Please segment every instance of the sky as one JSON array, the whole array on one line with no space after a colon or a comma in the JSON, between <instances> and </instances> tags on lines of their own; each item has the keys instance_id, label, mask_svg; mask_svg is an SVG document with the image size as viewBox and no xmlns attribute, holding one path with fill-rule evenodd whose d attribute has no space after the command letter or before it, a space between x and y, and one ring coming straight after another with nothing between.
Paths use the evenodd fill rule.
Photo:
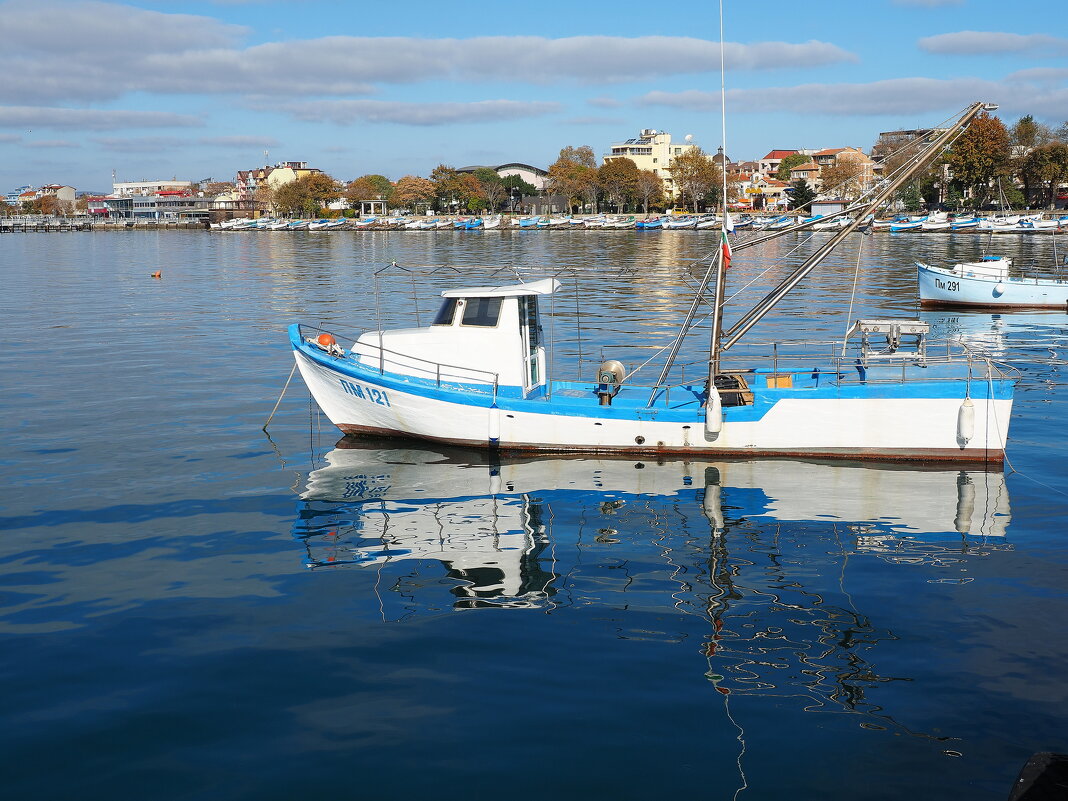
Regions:
<instances>
[{"instance_id":1,"label":"sky","mask_svg":"<svg viewBox=\"0 0 1068 801\"><path fill-rule=\"evenodd\" d=\"M344 181L368 174L427 176L438 163L456 167L520 162L546 168L565 146L590 145L599 156L647 127L691 140L713 154L721 143L719 2L670 3L543 0L516 3L332 0L0 0L0 191L56 183L90 191L110 191L112 180L233 180L236 171L284 161L305 161ZM798 3L794 0L724 0L727 154L734 160L756 160L772 149L872 146L880 131L937 125L978 99L1000 104L999 116L1009 124L1027 113L1053 126L1068 120L1068 23L1055 0L881 0Z\"/></svg>"}]
</instances>

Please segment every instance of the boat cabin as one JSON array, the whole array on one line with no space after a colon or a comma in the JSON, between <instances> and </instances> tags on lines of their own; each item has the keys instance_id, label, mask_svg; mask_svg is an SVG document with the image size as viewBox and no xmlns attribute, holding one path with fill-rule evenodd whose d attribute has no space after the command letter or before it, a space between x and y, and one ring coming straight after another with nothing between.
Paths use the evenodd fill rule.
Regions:
<instances>
[{"instance_id":1,"label":"boat cabin","mask_svg":"<svg viewBox=\"0 0 1068 801\"><path fill-rule=\"evenodd\" d=\"M964 277L970 277L1003 280L1009 278L1009 269L1012 263L1011 259L1004 257L986 256L980 262L965 262L954 265L953 272Z\"/></svg>"},{"instance_id":2,"label":"boat cabin","mask_svg":"<svg viewBox=\"0 0 1068 801\"><path fill-rule=\"evenodd\" d=\"M432 323L426 327L369 332L362 335L353 348L353 353L361 363L389 372L405 374L442 382L466 384L487 384L517 388L524 395L547 384L547 362L538 307L538 296L553 294L561 285L554 278L532 283L498 287L483 287L449 290L442 293L443 302Z\"/></svg>"}]
</instances>

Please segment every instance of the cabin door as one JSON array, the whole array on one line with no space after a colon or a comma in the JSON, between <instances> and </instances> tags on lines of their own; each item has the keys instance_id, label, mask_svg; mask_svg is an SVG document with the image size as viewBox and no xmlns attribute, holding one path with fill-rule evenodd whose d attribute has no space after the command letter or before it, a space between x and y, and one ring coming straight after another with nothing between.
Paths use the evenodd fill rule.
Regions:
<instances>
[{"instance_id":1,"label":"cabin door","mask_svg":"<svg viewBox=\"0 0 1068 801\"><path fill-rule=\"evenodd\" d=\"M521 336L523 340L524 364L524 392L528 392L534 388L545 383L541 329L538 313L537 301L535 296L519 296L519 303Z\"/></svg>"}]
</instances>

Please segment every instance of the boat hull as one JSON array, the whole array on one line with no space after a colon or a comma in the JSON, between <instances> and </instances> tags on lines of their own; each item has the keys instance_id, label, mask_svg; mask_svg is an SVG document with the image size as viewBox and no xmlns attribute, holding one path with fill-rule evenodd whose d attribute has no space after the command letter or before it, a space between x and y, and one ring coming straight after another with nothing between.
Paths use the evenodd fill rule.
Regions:
<instances>
[{"instance_id":1,"label":"boat hull","mask_svg":"<svg viewBox=\"0 0 1068 801\"><path fill-rule=\"evenodd\" d=\"M816 398L802 390L763 405L725 408L722 429L714 438L705 437L703 404L695 392L678 389L679 402L648 408L620 403L602 407L568 403L567 395L579 390L559 390L552 399L499 395L486 391L445 390L412 385L412 380L318 352L295 341L295 359L307 386L327 417L344 433L406 438L515 452L554 452L640 454L717 454L724 457L751 456L1000 463L1003 459L1012 402L1012 381L977 378L969 384L975 418L970 438L958 440L958 420L966 392L965 383L940 381L910 383L907 398L887 384L856 385Z\"/></svg>"},{"instance_id":2,"label":"boat hull","mask_svg":"<svg viewBox=\"0 0 1068 801\"><path fill-rule=\"evenodd\" d=\"M920 304L925 307L964 307L990 309L1058 309L1068 311L1068 282L1040 279L984 277L963 275L952 270L917 263Z\"/></svg>"}]
</instances>

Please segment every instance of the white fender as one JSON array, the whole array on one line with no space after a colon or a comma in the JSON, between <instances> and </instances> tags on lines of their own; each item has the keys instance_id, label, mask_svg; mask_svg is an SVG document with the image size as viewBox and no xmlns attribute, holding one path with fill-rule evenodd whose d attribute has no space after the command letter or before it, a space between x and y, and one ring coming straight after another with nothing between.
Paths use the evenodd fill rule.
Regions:
<instances>
[{"instance_id":1,"label":"white fender","mask_svg":"<svg viewBox=\"0 0 1068 801\"><path fill-rule=\"evenodd\" d=\"M962 447L970 441L974 435L975 419L975 407L970 397L966 397L961 405L958 412L957 429L957 438L958 442Z\"/></svg>"},{"instance_id":2,"label":"white fender","mask_svg":"<svg viewBox=\"0 0 1068 801\"><path fill-rule=\"evenodd\" d=\"M722 430L723 420L722 406L720 394L713 384L709 390L709 395L705 409L705 422L704 426L707 439L715 439Z\"/></svg>"}]
</instances>

